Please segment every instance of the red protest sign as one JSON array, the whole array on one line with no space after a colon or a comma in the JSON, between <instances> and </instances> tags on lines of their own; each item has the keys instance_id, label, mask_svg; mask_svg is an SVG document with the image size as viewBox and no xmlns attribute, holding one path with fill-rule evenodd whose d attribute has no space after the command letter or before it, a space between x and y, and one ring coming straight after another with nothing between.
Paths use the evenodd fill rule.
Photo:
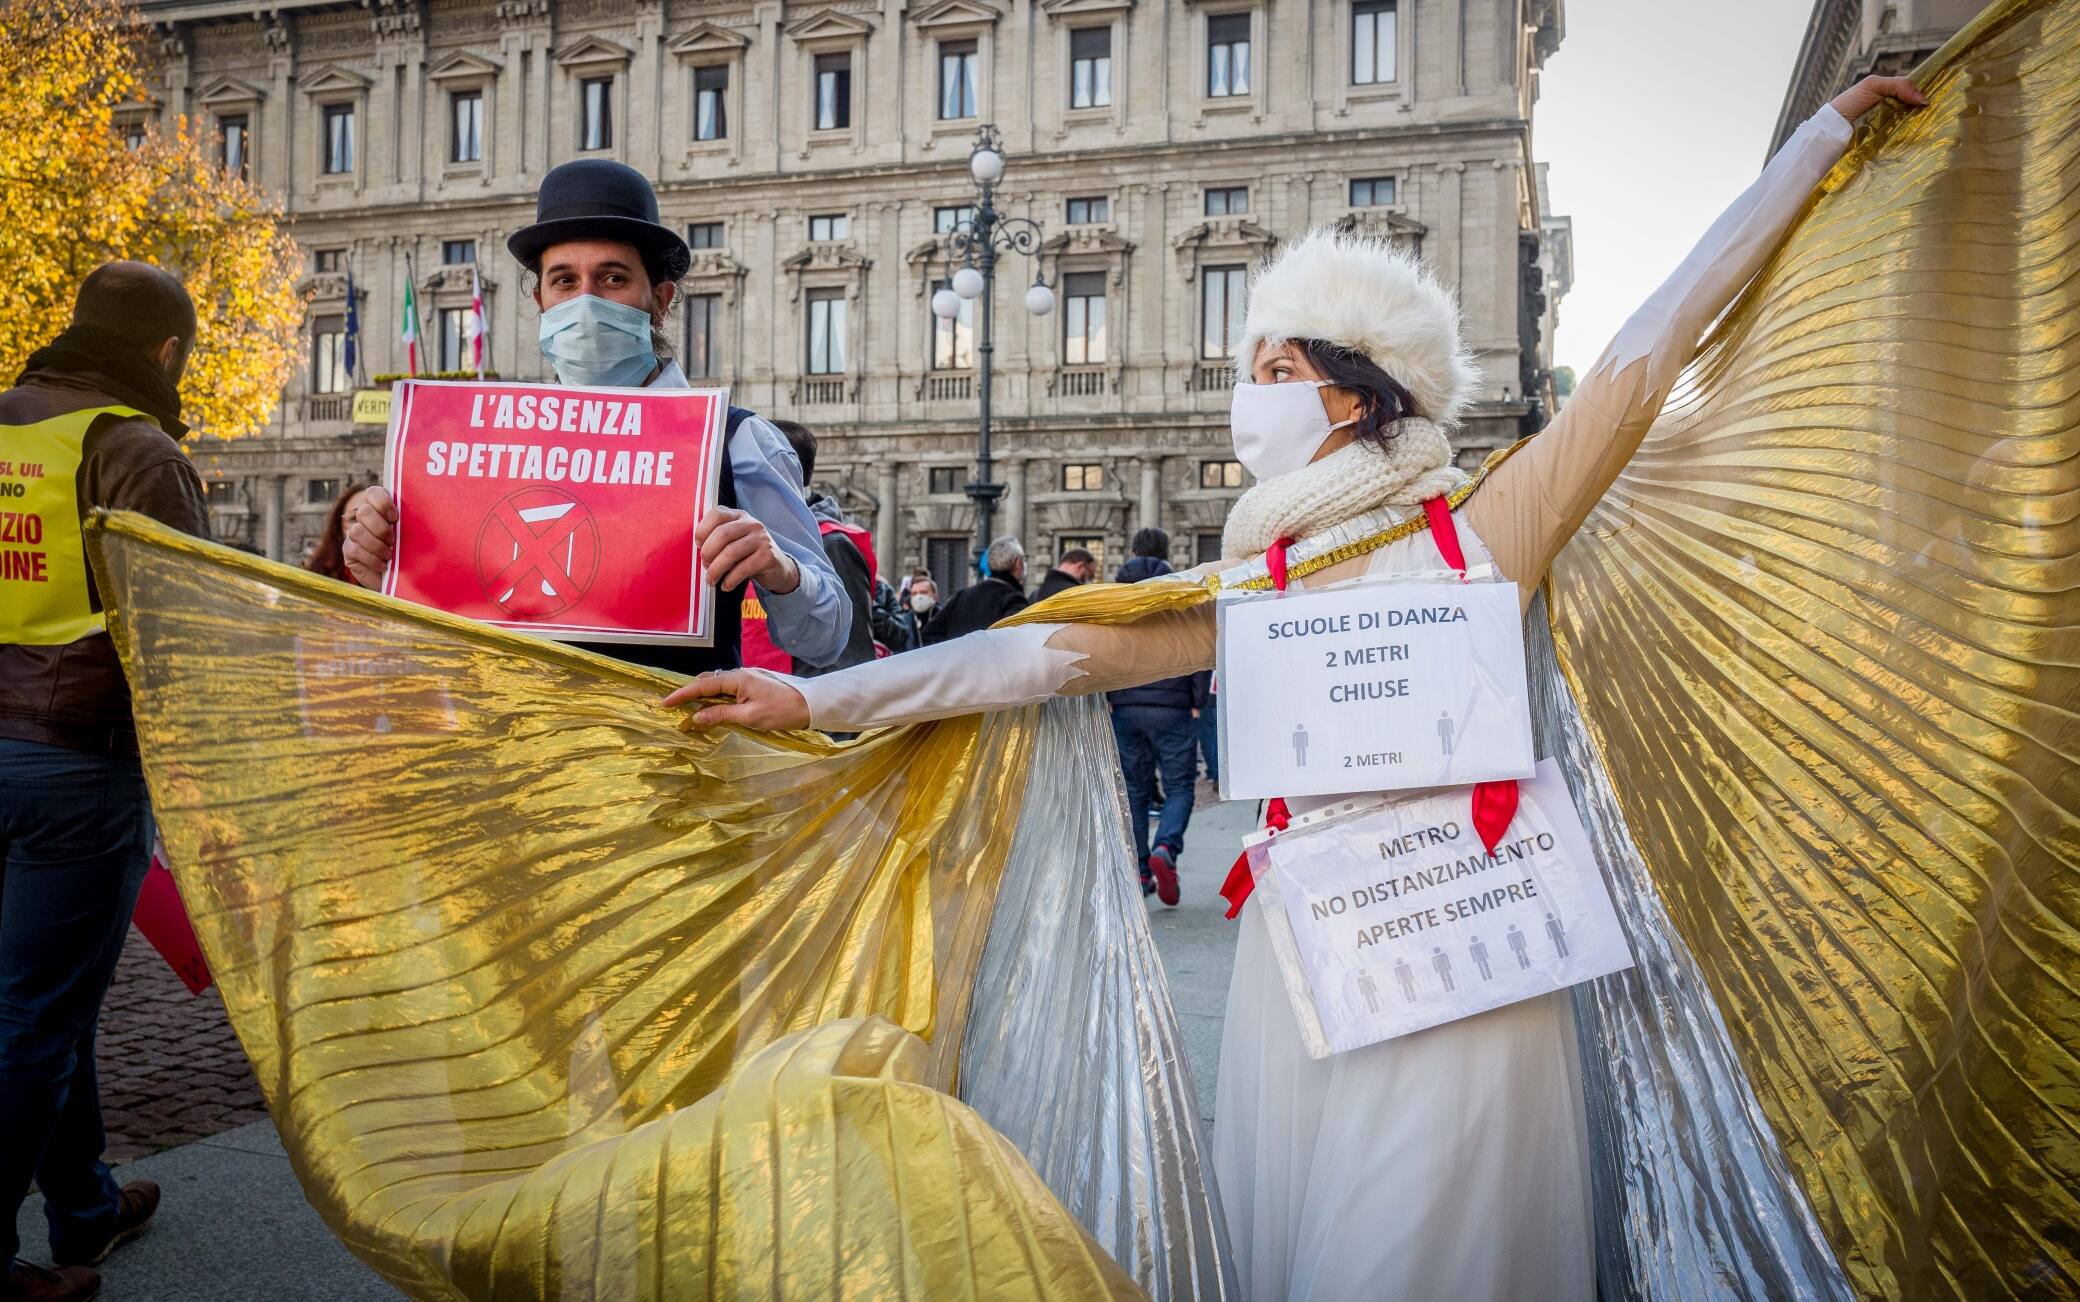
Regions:
<instances>
[{"instance_id":1,"label":"red protest sign","mask_svg":"<svg viewBox=\"0 0 2080 1302\"><path fill-rule=\"evenodd\" d=\"M384 592L489 623L561 639L711 645L713 593L701 569L693 534L698 521L716 502L727 395L723 390L595 389L508 383L401 381L394 386L385 476L399 515Z\"/></svg>"}]
</instances>

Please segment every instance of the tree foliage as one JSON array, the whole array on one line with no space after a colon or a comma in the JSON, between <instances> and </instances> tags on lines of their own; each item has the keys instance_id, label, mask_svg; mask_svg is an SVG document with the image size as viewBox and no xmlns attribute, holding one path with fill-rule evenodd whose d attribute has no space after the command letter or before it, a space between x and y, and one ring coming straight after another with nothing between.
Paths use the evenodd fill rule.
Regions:
<instances>
[{"instance_id":1,"label":"tree foliage","mask_svg":"<svg viewBox=\"0 0 2080 1302\"><path fill-rule=\"evenodd\" d=\"M79 281L95 266L126 257L161 265L183 278L196 302L200 332L181 384L185 419L200 430L224 439L259 432L301 357L304 303L296 288L302 257L282 227L280 204L218 165L214 137L183 119L150 131L134 150L118 134L118 109L145 100L144 70L135 42L148 31L120 0L0 0L0 235L0 378L17 375L28 355L64 328Z\"/></svg>"}]
</instances>

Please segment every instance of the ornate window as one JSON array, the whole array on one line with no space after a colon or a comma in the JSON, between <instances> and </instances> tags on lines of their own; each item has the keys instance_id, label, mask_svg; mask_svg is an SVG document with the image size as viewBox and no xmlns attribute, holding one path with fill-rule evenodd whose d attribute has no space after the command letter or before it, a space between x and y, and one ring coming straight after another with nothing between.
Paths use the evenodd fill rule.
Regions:
<instances>
[{"instance_id":1,"label":"ornate window","mask_svg":"<svg viewBox=\"0 0 2080 1302\"><path fill-rule=\"evenodd\" d=\"M483 157L483 118L484 96L480 89L450 92L450 121L449 161L455 163L481 162Z\"/></svg>"},{"instance_id":2,"label":"ornate window","mask_svg":"<svg viewBox=\"0 0 2080 1302\"><path fill-rule=\"evenodd\" d=\"M1109 198L1105 196L1072 197L1066 201L1065 223L1071 225L1102 224L1109 221Z\"/></svg>"},{"instance_id":3,"label":"ornate window","mask_svg":"<svg viewBox=\"0 0 2080 1302\"><path fill-rule=\"evenodd\" d=\"M1239 265L1208 266L1202 269L1200 356L1206 359L1223 359L1229 356L1242 326L1246 291L1246 268Z\"/></svg>"},{"instance_id":4,"label":"ornate window","mask_svg":"<svg viewBox=\"0 0 2080 1302\"><path fill-rule=\"evenodd\" d=\"M808 323L806 372L811 375L841 375L847 373L848 305L845 292L839 288L807 291Z\"/></svg>"},{"instance_id":5,"label":"ornate window","mask_svg":"<svg viewBox=\"0 0 2080 1302\"><path fill-rule=\"evenodd\" d=\"M729 132L728 92L730 78L728 65L711 65L694 68L695 101L694 105L693 136L696 141L708 142L727 139Z\"/></svg>"},{"instance_id":6,"label":"ornate window","mask_svg":"<svg viewBox=\"0 0 2080 1302\"><path fill-rule=\"evenodd\" d=\"M972 39L939 42L939 89L938 118L943 121L971 119L977 116L977 78L978 42Z\"/></svg>"},{"instance_id":7,"label":"ornate window","mask_svg":"<svg viewBox=\"0 0 2080 1302\"><path fill-rule=\"evenodd\" d=\"M850 129L851 124L852 96L851 53L843 53L816 55L813 115L813 129L821 131Z\"/></svg>"},{"instance_id":8,"label":"ornate window","mask_svg":"<svg viewBox=\"0 0 2080 1302\"><path fill-rule=\"evenodd\" d=\"M1207 460L1199 462L1199 486L1203 489L1241 488L1244 482L1243 468L1238 460Z\"/></svg>"},{"instance_id":9,"label":"ornate window","mask_svg":"<svg viewBox=\"0 0 2080 1302\"><path fill-rule=\"evenodd\" d=\"M1065 274L1062 279L1063 299L1063 364L1068 365L1089 365L1103 363L1108 359L1106 278L1103 272L1080 272Z\"/></svg>"},{"instance_id":10,"label":"ornate window","mask_svg":"<svg viewBox=\"0 0 2080 1302\"><path fill-rule=\"evenodd\" d=\"M843 241L849 238L849 215L844 213L813 215L809 216L809 239L813 242L824 242Z\"/></svg>"},{"instance_id":11,"label":"ornate window","mask_svg":"<svg viewBox=\"0 0 2080 1302\"><path fill-rule=\"evenodd\" d=\"M1248 97L1251 92L1251 16L1247 13L1208 14L1206 21L1207 41L1206 98Z\"/></svg>"},{"instance_id":12,"label":"ornate window","mask_svg":"<svg viewBox=\"0 0 2080 1302\"><path fill-rule=\"evenodd\" d=\"M311 389L312 394L332 395L346 393L352 381L345 364L345 329L343 316L328 315L312 318L311 353L312 360Z\"/></svg>"},{"instance_id":13,"label":"ornate window","mask_svg":"<svg viewBox=\"0 0 2080 1302\"><path fill-rule=\"evenodd\" d=\"M712 378L721 374L719 331L721 316L721 296L717 294L690 294L685 299L685 346L683 350L683 370L690 379Z\"/></svg>"},{"instance_id":14,"label":"ornate window","mask_svg":"<svg viewBox=\"0 0 2080 1302\"><path fill-rule=\"evenodd\" d=\"M577 148L582 151L610 150L613 145L612 96L614 77L582 78L580 86L579 137Z\"/></svg>"},{"instance_id":15,"label":"ornate window","mask_svg":"<svg viewBox=\"0 0 2080 1302\"><path fill-rule=\"evenodd\" d=\"M1072 29L1069 36L1071 71L1068 103L1072 109L1104 107L1112 105L1112 28L1106 27Z\"/></svg>"},{"instance_id":16,"label":"ornate window","mask_svg":"<svg viewBox=\"0 0 2080 1302\"><path fill-rule=\"evenodd\" d=\"M962 300L958 314L949 320L932 315L933 343L932 369L937 370L971 370L975 363L975 300ZM931 284L932 293L952 287L950 280L940 279Z\"/></svg>"},{"instance_id":17,"label":"ornate window","mask_svg":"<svg viewBox=\"0 0 2080 1302\"><path fill-rule=\"evenodd\" d=\"M1066 463L1061 468L1061 487L1064 492L1100 492L1104 486L1103 466L1098 463ZM1088 545L1083 542L1074 545Z\"/></svg>"},{"instance_id":18,"label":"ornate window","mask_svg":"<svg viewBox=\"0 0 2080 1302\"><path fill-rule=\"evenodd\" d=\"M477 259L477 242L473 239L447 239L442 241L441 250L441 264L448 266L467 266L475 263Z\"/></svg>"},{"instance_id":19,"label":"ornate window","mask_svg":"<svg viewBox=\"0 0 2080 1302\"><path fill-rule=\"evenodd\" d=\"M933 228L935 234L950 234L965 223L971 222L974 215L973 205L953 205L934 207Z\"/></svg>"},{"instance_id":20,"label":"ornate window","mask_svg":"<svg viewBox=\"0 0 2080 1302\"><path fill-rule=\"evenodd\" d=\"M321 170L327 175L345 175L354 172L356 143L356 106L349 104L325 105L322 111L322 131L320 145Z\"/></svg>"},{"instance_id":21,"label":"ornate window","mask_svg":"<svg viewBox=\"0 0 2080 1302\"><path fill-rule=\"evenodd\" d=\"M1352 37L1351 84L1362 86L1395 82L1397 75L1398 48L1397 43L1398 11L1397 0L1358 0L1352 7L1351 27Z\"/></svg>"},{"instance_id":22,"label":"ornate window","mask_svg":"<svg viewBox=\"0 0 2080 1302\"><path fill-rule=\"evenodd\" d=\"M1204 213L1208 217L1245 215L1249 210L1249 189L1244 186L1208 187L1204 193Z\"/></svg>"},{"instance_id":23,"label":"ornate window","mask_svg":"<svg viewBox=\"0 0 2080 1302\"><path fill-rule=\"evenodd\" d=\"M1397 187L1396 178L1389 176L1354 178L1350 181L1349 205L1355 208L1362 207L1393 206L1396 202Z\"/></svg>"},{"instance_id":24,"label":"ornate window","mask_svg":"<svg viewBox=\"0 0 2080 1302\"><path fill-rule=\"evenodd\" d=\"M687 239L690 248L695 250L718 249L727 247L725 224L720 222L703 222L690 224L687 231Z\"/></svg>"}]
</instances>

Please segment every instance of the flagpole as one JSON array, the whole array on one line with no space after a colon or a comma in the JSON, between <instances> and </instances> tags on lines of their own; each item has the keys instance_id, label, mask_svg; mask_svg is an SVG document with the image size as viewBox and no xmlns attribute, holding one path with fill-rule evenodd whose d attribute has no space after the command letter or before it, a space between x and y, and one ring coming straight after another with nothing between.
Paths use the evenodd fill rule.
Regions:
<instances>
[{"instance_id":1,"label":"flagpole","mask_svg":"<svg viewBox=\"0 0 2080 1302\"><path fill-rule=\"evenodd\" d=\"M411 252L407 248L405 255L407 279L403 303L403 319L401 323L401 334L407 350L407 368L410 375L416 379L418 368L418 353L419 323L415 292L416 275Z\"/></svg>"}]
</instances>

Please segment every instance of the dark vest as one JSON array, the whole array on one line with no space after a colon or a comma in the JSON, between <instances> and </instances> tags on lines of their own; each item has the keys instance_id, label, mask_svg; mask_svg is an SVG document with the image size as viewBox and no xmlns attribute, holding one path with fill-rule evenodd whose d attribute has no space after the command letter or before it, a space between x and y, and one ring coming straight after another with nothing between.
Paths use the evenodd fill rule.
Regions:
<instances>
[{"instance_id":1,"label":"dark vest","mask_svg":"<svg viewBox=\"0 0 2080 1302\"><path fill-rule=\"evenodd\" d=\"M706 648L666 645L573 643L587 650L627 662L691 676L708 671L740 668L741 616L744 588L741 584L734 592L716 592L713 646ZM730 445L743 421L754 413L731 405L727 414L724 453L718 487L718 504L734 509L737 505Z\"/></svg>"}]
</instances>

